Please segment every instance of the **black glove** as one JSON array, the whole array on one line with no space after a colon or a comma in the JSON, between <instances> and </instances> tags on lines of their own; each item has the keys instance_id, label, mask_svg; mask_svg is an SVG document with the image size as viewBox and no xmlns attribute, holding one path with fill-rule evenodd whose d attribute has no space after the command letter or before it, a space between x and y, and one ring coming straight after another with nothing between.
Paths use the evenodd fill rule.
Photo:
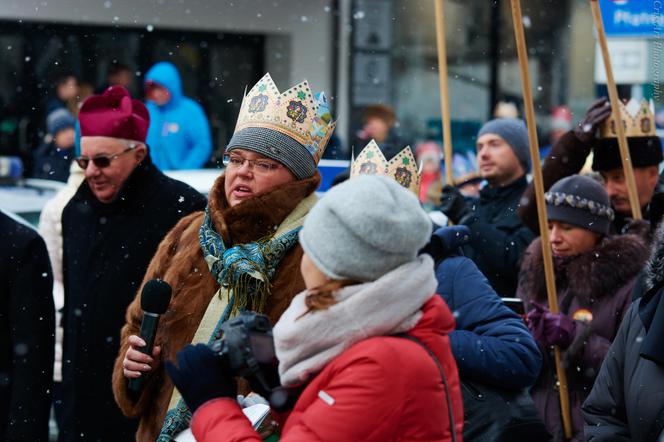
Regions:
<instances>
[{"instance_id":1,"label":"black glove","mask_svg":"<svg viewBox=\"0 0 664 442\"><path fill-rule=\"evenodd\" d=\"M204 403L214 398L223 397L235 399L237 394L237 386L236 381L232 374L226 358L220 356L207 346L200 343L194 346L190 344L177 353L178 368L171 361L166 361L165 367L173 382L192 413Z\"/></svg>"},{"instance_id":2,"label":"black glove","mask_svg":"<svg viewBox=\"0 0 664 442\"><path fill-rule=\"evenodd\" d=\"M574 131L576 137L585 144L592 144L595 140L597 130L600 124L610 117L611 113L611 108L610 103L607 97L602 97L596 101L590 106L582 119L578 124Z\"/></svg>"},{"instance_id":3,"label":"black glove","mask_svg":"<svg viewBox=\"0 0 664 442\"><path fill-rule=\"evenodd\" d=\"M447 185L442 188L440 209L454 224L458 224L460 220L470 213L464 197L456 187L449 185Z\"/></svg>"}]
</instances>

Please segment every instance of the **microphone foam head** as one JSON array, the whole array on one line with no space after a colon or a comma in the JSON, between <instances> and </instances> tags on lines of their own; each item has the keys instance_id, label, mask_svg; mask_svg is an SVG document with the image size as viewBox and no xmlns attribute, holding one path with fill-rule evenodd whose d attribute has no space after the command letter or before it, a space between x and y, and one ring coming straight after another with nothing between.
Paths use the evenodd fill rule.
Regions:
<instances>
[{"instance_id":1,"label":"microphone foam head","mask_svg":"<svg viewBox=\"0 0 664 442\"><path fill-rule=\"evenodd\" d=\"M166 312L171 299L171 286L166 282L160 279L153 279L148 281L143 288L141 296L141 307L143 311L156 314L162 314Z\"/></svg>"}]
</instances>

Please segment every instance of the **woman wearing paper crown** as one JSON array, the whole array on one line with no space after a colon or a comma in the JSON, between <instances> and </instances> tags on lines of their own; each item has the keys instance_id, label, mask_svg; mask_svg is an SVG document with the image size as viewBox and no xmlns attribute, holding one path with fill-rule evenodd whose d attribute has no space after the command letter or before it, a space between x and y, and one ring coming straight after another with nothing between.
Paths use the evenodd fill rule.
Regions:
<instances>
[{"instance_id":1,"label":"woman wearing paper crown","mask_svg":"<svg viewBox=\"0 0 664 442\"><path fill-rule=\"evenodd\" d=\"M284 386L300 385L303 389L285 422L280 441L343 441L354 442L413 441L460 442L463 416L458 375L447 334L454 328L454 318L442 299L435 295L436 282L432 259L427 255L418 255L419 249L428 241L432 224L416 197L389 178L381 176L360 176L333 187L310 212L299 235L304 254L300 263L306 289L296 296L273 330L280 380ZM259 436L244 416L235 399L237 385L206 346L189 346L178 354L179 367L169 364L168 371L182 389L185 400L196 408L191 428L197 441L261 441ZM202 359L210 363L196 363Z\"/></svg>"},{"instance_id":2,"label":"woman wearing paper crown","mask_svg":"<svg viewBox=\"0 0 664 442\"><path fill-rule=\"evenodd\" d=\"M225 171L212 186L206 210L186 217L164 238L143 280L161 278L171 285L173 293L168 312L161 317L152 358L136 351L145 344L138 336L143 313L138 295L127 311L127 322L122 331L122 344L113 375L113 387L117 403L126 415L141 418L137 437L138 441L171 440L172 436L188 427L191 415L163 371L163 360L174 360L176 352L189 343L207 343L218 334L221 323L237 314L239 309L245 308L266 314L273 322L277 321L295 294L305 287L298 269L303 250L298 245L297 235L307 214L316 201L315 191L320 182L317 164L335 127L323 93L314 96L306 80L281 94L267 73L244 97L235 131L224 156ZM127 378L145 377L143 390L136 398L127 390Z\"/></svg>"},{"instance_id":3,"label":"woman wearing paper crown","mask_svg":"<svg viewBox=\"0 0 664 442\"><path fill-rule=\"evenodd\" d=\"M648 251L641 238L632 234L608 235L614 215L608 195L601 184L588 177L573 175L556 182L545 195L558 296L559 313L554 314L548 310L540 239L536 239L525 252L519 277L518 294L532 310L528 314L529 327L546 358L539 378L532 390L533 399L555 440L563 440L559 398L551 349L553 345L559 346L567 376L574 441L583 440L583 418L581 414L581 405L590 392L603 360L617 332L622 319L631 302L631 293L635 278L643 267L648 257Z\"/></svg>"}]
</instances>

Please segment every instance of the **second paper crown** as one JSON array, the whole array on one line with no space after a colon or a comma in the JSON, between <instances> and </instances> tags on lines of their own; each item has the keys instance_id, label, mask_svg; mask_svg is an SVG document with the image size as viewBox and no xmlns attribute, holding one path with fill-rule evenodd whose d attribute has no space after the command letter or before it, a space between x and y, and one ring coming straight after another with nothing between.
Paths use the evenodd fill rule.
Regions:
<instances>
[{"instance_id":1,"label":"second paper crown","mask_svg":"<svg viewBox=\"0 0 664 442\"><path fill-rule=\"evenodd\" d=\"M351 165L350 177L361 175L380 175L390 177L417 195L419 193L420 177L415 158L410 147L408 145L388 162L379 147L375 141L371 140L354 160Z\"/></svg>"}]
</instances>

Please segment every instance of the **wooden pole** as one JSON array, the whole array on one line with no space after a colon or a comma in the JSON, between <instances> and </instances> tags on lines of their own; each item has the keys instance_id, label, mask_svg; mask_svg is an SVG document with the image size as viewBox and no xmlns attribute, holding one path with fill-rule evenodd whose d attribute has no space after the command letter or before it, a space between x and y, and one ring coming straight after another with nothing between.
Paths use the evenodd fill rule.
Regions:
<instances>
[{"instance_id":1,"label":"wooden pole","mask_svg":"<svg viewBox=\"0 0 664 442\"><path fill-rule=\"evenodd\" d=\"M536 131L536 124L528 66L528 59L524 32L523 27L520 0L511 0L513 24L515 33L525 110L528 130L533 179L534 183L545 275L547 294L550 312L559 313L558 305L548 227L548 219L546 211L546 204L544 198L544 188L539 153L539 149ZM555 365L559 386L561 412L565 437L569 439L572 437L572 432L567 381L565 371L561 364L561 357L560 348L554 346Z\"/></svg>"},{"instance_id":2,"label":"wooden pole","mask_svg":"<svg viewBox=\"0 0 664 442\"><path fill-rule=\"evenodd\" d=\"M444 9L443 4L444 0L435 0L435 12L439 75L441 113L443 134L443 141L446 184L453 185L454 178L452 166L453 158L453 153L451 131L451 121L449 109L449 100L447 62L444 21Z\"/></svg>"},{"instance_id":3,"label":"wooden pole","mask_svg":"<svg viewBox=\"0 0 664 442\"><path fill-rule=\"evenodd\" d=\"M598 0L590 0L593 18L596 29L601 50L607 78L607 85L612 111L612 117L616 124L615 124L624 175L628 189L628 194L633 220L642 220L642 214L638 196L631 159L624 127L621 123L619 98L615 81L613 75L609 52Z\"/></svg>"}]
</instances>

